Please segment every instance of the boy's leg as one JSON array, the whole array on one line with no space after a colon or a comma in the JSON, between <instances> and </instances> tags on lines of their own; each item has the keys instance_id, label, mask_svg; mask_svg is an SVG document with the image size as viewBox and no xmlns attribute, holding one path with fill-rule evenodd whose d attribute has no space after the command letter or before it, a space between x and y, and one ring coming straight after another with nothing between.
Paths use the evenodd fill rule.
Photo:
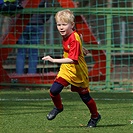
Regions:
<instances>
[{"instance_id":1,"label":"boy's leg","mask_svg":"<svg viewBox=\"0 0 133 133\"><path fill-rule=\"evenodd\" d=\"M90 96L88 88L81 88L73 86L71 86L71 90L75 92L79 92L78 93L80 96L82 100L87 106L89 109L91 114L91 118L88 123L87 126L88 127L96 127L96 126L98 122L101 118L100 114L98 113L96 104L92 97Z\"/></svg>"},{"instance_id":2,"label":"boy's leg","mask_svg":"<svg viewBox=\"0 0 133 133\"><path fill-rule=\"evenodd\" d=\"M62 109L63 107L60 94L55 95L55 97L50 91L50 97L51 97L55 107L58 109Z\"/></svg>"},{"instance_id":3,"label":"boy's leg","mask_svg":"<svg viewBox=\"0 0 133 133\"><path fill-rule=\"evenodd\" d=\"M95 101L93 100L89 93L90 92L83 94L79 93L80 96L82 100L87 106L89 109L91 114L91 118L95 118L98 117L98 113Z\"/></svg>"},{"instance_id":4,"label":"boy's leg","mask_svg":"<svg viewBox=\"0 0 133 133\"><path fill-rule=\"evenodd\" d=\"M91 114L91 118L88 123L87 126L88 127L96 127L98 122L100 121L101 117L102 116L98 113L96 104L92 97L90 95L88 91L87 93L83 94L85 93L79 93L80 96L82 100L87 106L89 109Z\"/></svg>"},{"instance_id":5,"label":"boy's leg","mask_svg":"<svg viewBox=\"0 0 133 133\"><path fill-rule=\"evenodd\" d=\"M61 101L60 93L62 90L64 86L61 84L56 82L55 81L50 89L50 95L55 106L53 109L54 110L51 110L47 116L47 119L50 120L54 119L58 113L62 112L63 110L62 99Z\"/></svg>"}]
</instances>

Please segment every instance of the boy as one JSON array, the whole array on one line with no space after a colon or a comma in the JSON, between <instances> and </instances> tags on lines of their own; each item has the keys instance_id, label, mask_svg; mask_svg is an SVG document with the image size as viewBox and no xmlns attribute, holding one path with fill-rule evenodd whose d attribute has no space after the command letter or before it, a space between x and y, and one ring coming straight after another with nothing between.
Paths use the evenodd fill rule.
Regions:
<instances>
[{"instance_id":1,"label":"boy","mask_svg":"<svg viewBox=\"0 0 133 133\"><path fill-rule=\"evenodd\" d=\"M49 61L55 63L61 63L60 71L59 72L51 88L50 89L50 95L55 106L51 112L47 115L47 120L51 120L55 118L57 114L63 111L63 107L61 99L60 94L64 86L68 86L70 83L71 87L71 91L76 92L78 93L82 100L87 106L89 109L91 114L91 118L88 123L86 127L96 127L96 126L98 122L101 118L100 114L97 112L97 108L94 100L90 97L88 86L89 86L88 75L88 71L86 63L84 57L84 50L86 50L82 48L82 45L80 37L74 29L74 16L72 12L68 9L64 9L66 10L59 11L55 16L56 24L57 24L57 28L63 39L63 47L64 51L63 58L59 59L55 59L49 56L46 56L42 58L42 60Z\"/></svg>"}]
</instances>

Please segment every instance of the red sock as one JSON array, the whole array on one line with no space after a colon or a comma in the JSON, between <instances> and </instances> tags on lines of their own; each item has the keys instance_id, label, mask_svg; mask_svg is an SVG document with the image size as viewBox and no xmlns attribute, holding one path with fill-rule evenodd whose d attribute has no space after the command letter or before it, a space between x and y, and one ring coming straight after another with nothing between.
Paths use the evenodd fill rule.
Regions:
<instances>
[{"instance_id":1,"label":"red sock","mask_svg":"<svg viewBox=\"0 0 133 133\"><path fill-rule=\"evenodd\" d=\"M53 96L50 92L50 95L54 104L57 109L62 109L63 107L61 99L60 94L59 94L55 96Z\"/></svg>"},{"instance_id":2,"label":"red sock","mask_svg":"<svg viewBox=\"0 0 133 133\"><path fill-rule=\"evenodd\" d=\"M96 104L94 100L92 99L87 103L86 104L89 109L91 114L91 118L97 118L98 116L98 114Z\"/></svg>"}]
</instances>

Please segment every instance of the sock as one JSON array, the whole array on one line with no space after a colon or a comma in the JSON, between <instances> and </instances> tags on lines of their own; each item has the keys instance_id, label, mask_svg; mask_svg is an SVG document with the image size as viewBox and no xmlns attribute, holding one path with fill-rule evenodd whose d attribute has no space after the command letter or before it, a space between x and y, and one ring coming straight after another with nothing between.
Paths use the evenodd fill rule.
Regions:
<instances>
[{"instance_id":1,"label":"sock","mask_svg":"<svg viewBox=\"0 0 133 133\"><path fill-rule=\"evenodd\" d=\"M91 101L90 99L88 103L86 103L86 104L89 109L91 114L91 118L97 118L98 116L98 114L96 104L94 100L92 98Z\"/></svg>"},{"instance_id":2,"label":"sock","mask_svg":"<svg viewBox=\"0 0 133 133\"><path fill-rule=\"evenodd\" d=\"M57 109L62 109L63 107L61 99L60 94L59 94L55 96L50 93L50 95L54 104Z\"/></svg>"}]
</instances>

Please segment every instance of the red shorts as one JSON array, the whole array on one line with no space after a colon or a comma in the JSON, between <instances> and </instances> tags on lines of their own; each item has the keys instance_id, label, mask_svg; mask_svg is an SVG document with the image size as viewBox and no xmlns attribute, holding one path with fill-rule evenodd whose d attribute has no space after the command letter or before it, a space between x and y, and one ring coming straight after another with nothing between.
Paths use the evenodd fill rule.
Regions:
<instances>
[{"instance_id":1,"label":"red shorts","mask_svg":"<svg viewBox=\"0 0 133 133\"><path fill-rule=\"evenodd\" d=\"M88 86L87 88L84 88L78 87L71 85L71 91L73 92L77 92L81 94L85 94L89 92ZM70 83L66 81L66 80L61 77L58 78L57 79L56 77L55 82L57 82L61 84L66 87L66 85L67 87Z\"/></svg>"}]
</instances>

